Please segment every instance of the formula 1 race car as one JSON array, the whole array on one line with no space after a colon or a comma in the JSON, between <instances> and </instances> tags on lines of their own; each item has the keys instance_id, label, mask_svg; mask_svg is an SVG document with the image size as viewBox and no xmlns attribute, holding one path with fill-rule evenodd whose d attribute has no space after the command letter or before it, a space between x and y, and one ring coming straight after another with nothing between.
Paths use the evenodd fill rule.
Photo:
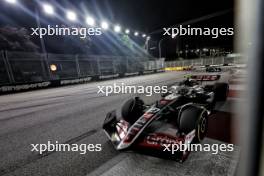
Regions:
<instances>
[{"instance_id":1,"label":"formula 1 race car","mask_svg":"<svg viewBox=\"0 0 264 176\"><path fill-rule=\"evenodd\" d=\"M213 113L216 101L225 101L227 97L229 87L227 83L216 83L213 85L207 85L203 86L199 81L188 78L176 85L171 86L167 93L161 95L161 99L150 105L146 105L139 97L131 98L125 102L121 110L121 117L117 119L116 111L109 112L103 124L103 128L106 134L116 149L121 150L131 149L139 151L147 151L148 154L154 154L154 156L165 157L163 156L183 162L187 157L190 151L178 151L172 155L172 153L164 150L165 146L169 146L183 144L199 143L206 136L208 125L208 116Z\"/></svg>"},{"instance_id":2,"label":"formula 1 race car","mask_svg":"<svg viewBox=\"0 0 264 176\"><path fill-rule=\"evenodd\" d=\"M206 72L221 72L222 70L220 67L210 66L206 68Z\"/></svg>"}]
</instances>

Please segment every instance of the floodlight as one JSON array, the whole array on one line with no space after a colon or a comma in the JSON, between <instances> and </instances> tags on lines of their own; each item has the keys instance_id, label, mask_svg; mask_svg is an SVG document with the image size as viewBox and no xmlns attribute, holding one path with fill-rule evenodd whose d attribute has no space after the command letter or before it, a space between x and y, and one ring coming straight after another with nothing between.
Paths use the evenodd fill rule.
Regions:
<instances>
[{"instance_id":1,"label":"floodlight","mask_svg":"<svg viewBox=\"0 0 264 176\"><path fill-rule=\"evenodd\" d=\"M72 21L76 21L77 17L76 13L72 11L67 11L66 15L69 20Z\"/></svg>"},{"instance_id":2,"label":"floodlight","mask_svg":"<svg viewBox=\"0 0 264 176\"><path fill-rule=\"evenodd\" d=\"M50 15L54 14L54 10L53 6L52 6L49 4L43 4L43 9L46 14Z\"/></svg>"},{"instance_id":3,"label":"floodlight","mask_svg":"<svg viewBox=\"0 0 264 176\"><path fill-rule=\"evenodd\" d=\"M86 19L86 23L91 26L94 26L95 22L95 20L91 17L87 17Z\"/></svg>"},{"instance_id":4,"label":"floodlight","mask_svg":"<svg viewBox=\"0 0 264 176\"><path fill-rule=\"evenodd\" d=\"M101 24L101 27L106 30L106 28L107 30L109 26L107 22L103 21Z\"/></svg>"},{"instance_id":5,"label":"floodlight","mask_svg":"<svg viewBox=\"0 0 264 176\"><path fill-rule=\"evenodd\" d=\"M121 27L118 25L117 24L114 28L114 31L118 33L121 31Z\"/></svg>"}]
</instances>

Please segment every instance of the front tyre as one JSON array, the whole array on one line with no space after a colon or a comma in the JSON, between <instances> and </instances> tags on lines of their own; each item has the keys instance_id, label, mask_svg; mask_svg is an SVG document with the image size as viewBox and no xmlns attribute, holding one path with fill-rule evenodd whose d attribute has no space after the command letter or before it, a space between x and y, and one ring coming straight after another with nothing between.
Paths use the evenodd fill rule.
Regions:
<instances>
[{"instance_id":1,"label":"front tyre","mask_svg":"<svg viewBox=\"0 0 264 176\"><path fill-rule=\"evenodd\" d=\"M130 99L125 102L121 110L122 118L131 124L133 124L142 114L143 116L144 106L144 102L139 97L135 97Z\"/></svg>"},{"instance_id":2,"label":"front tyre","mask_svg":"<svg viewBox=\"0 0 264 176\"><path fill-rule=\"evenodd\" d=\"M198 143L202 141L206 135L208 130L208 116L206 110L202 108L194 106L190 106L186 108L185 108L179 116L178 120L179 130L185 134L187 134L194 130L195 130L195 137L193 141Z\"/></svg>"},{"instance_id":3,"label":"front tyre","mask_svg":"<svg viewBox=\"0 0 264 176\"><path fill-rule=\"evenodd\" d=\"M196 131L196 137L194 138L194 142L198 142L200 143L205 137L207 133L208 129L208 117L207 112L203 111L200 116L197 122Z\"/></svg>"}]
</instances>

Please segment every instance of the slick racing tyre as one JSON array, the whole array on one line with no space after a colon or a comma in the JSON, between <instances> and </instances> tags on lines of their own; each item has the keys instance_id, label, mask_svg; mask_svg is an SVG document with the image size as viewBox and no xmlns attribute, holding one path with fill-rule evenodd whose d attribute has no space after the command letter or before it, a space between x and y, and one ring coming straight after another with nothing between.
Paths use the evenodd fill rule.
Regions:
<instances>
[{"instance_id":1,"label":"slick racing tyre","mask_svg":"<svg viewBox=\"0 0 264 176\"><path fill-rule=\"evenodd\" d=\"M229 85L226 83L216 83L214 87L215 97L216 101L225 101L227 99L229 91Z\"/></svg>"},{"instance_id":2,"label":"slick racing tyre","mask_svg":"<svg viewBox=\"0 0 264 176\"><path fill-rule=\"evenodd\" d=\"M206 135L208 128L208 116L206 110L202 108L194 106L189 106L183 110L179 116L178 120L179 130L185 134L187 134L191 132L191 131L195 129L195 136L193 141L194 143L198 143L202 141Z\"/></svg>"},{"instance_id":3,"label":"slick racing tyre","mask_svg":"<svg viewBox=\"0 0 264 176\"><path fill-rule=\"evenodd\" d=\"M130 99L125 102L121 110L122 118L131 124L132 124L142 115L143 115L144 106L144 102L139 97L135 97Z\"/></svg>"}]
</instances>

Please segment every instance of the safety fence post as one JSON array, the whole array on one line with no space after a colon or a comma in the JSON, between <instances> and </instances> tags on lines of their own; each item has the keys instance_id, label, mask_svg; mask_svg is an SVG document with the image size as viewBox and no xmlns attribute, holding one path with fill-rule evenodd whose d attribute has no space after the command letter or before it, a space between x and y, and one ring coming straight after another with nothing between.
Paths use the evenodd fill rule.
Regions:
<instances>
[{"instance_id":1,"label":"safety fence post","mask_svg":"<svg viewBox=\"0 0 264 176\"><path fill-rule=\"evenodd\" d=\"M8 76L10 84L11 83L15 83L15 80L13 75L13 71L10 64L9 59L8 61L7 51L4 51L1 53L5 66Z\"/></svg>"},{"instance_id":2,"label":"safety fence post","mask_svg":"<svg viewBox=\"0 0 264 176\"><path fill-rule=\"evenodd\" d=\"M78 78L80 78L81 75L80 70L79 61L79 57L77 53L75 56L76 67L77 73Z\"/></svg>"}]
</instances>

